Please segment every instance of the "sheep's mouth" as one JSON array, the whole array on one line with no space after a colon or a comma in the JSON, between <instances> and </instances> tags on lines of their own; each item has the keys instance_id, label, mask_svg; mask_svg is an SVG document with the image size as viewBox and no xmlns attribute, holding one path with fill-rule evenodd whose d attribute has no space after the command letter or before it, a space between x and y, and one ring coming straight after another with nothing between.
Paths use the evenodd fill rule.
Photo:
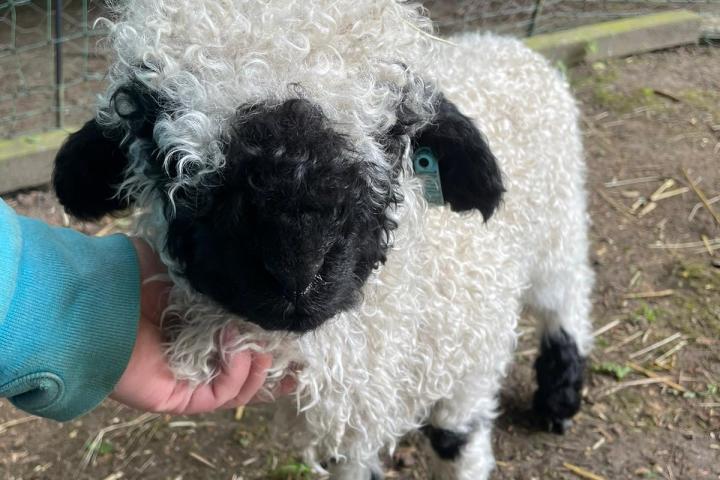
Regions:
<instances>
[{"instance_id":1,"label":"sheep's mouth","mask_svg":"<svg viewBox=\"0 0 720 480\"><path fill-rule=\"evenodd\" d=\"M280 325L279 330L285 330L298 333L309 331L316 328L333 316L337 312L319 312L315 311L306 304L300 304L292 302L284 302L285 304L280 306L283 311L282 317L275 320Z\"/></svg>"},{"instance_id":2,"label":"sheep's mouth","mask_svg":"<svg viewBox=\"0 0 720 480\"><path fill-rule=\"evenodd\" d=\"M250 309L245 314L248 320L267 330L278 331L285 331L297 333L304 333L315 329L354 303L352 299L345 300L335 297L329 300L323 298L323 292L316 290L311 290L300 297L289 301L284 295L273 295L275 299Z\"/></svg>"},{"instance_id":3,"label":"sheep's mouth","mask_svg":"<svg viewBox=\"0 0 720 480\"><path fill-rule=\"evenodd\" d=\"M338 263L330 256L327 264L301 292L290 293L268 275L258 275L250 288L245 290L243 296L234 298L242 301L231 306L234 311L265 330L304 333L315 329L339 314L354 307L359 301L364 283L358 277L351 263L346 263L347 259Z\"/></svg>"}]
</instances>

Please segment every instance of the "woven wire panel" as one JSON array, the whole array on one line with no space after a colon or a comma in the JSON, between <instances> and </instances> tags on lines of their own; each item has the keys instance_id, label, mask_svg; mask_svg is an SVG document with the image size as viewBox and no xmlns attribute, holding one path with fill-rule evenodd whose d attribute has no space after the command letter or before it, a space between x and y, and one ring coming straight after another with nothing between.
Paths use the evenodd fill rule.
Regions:
<instances>
[{"instance_id":1,"label":"woven wire panel","mask_svg":"<svg viewBox=\"0 0 720 480\"><path fill-rule=\"evenodd\" d=\"M470 30L487 30L519 36L557 31L591 23L677 9L687 9L703 14L720 15L720 0L501 0L426 0L422 2L442 33L449 33Z\"/></svg>"},{"instance_id":2,"label":"woven wire panel","mask_svg":"<svg viewBox=\"0 0 720 480\"><path fill-rule=\"evenodd\" d=\"M0 0L0 139L62 127L79 126L92 115L96 94L103 89L102 81L108 65L108 56L99 41L106 32L92 26L96 19L107 14L103 0L63 0L61 34L55 29L57 0ZM470 30L490 30L500 33L522 36L559 30L599 21L674 9L685 8L702 13L720 16L720 0L423 0L424 5L442 33ZM61 45L61 74L59 83L56 78L56 45Z\"/></svg>"},{"instance_id":3,"label":"woven wire panel","mask_svg":"<svg viewBox=\"0 0 720 480\"><path fill-rule=\"evenodd\" d=\"M62 12L62 33L59 37L56 28L56 4L50 0L12 0L0 2L0 138L7 138L22 134L38 132L60 127L79 125L91 115L96 93L100 91L107 66L107 60L97 44L104 32L92 28L92 23L105 13L103 2L88 0L64 0ZM58 83L56 76L56 47L59 43L62 48L62 74Z\"/></svg>"}]
</instances>

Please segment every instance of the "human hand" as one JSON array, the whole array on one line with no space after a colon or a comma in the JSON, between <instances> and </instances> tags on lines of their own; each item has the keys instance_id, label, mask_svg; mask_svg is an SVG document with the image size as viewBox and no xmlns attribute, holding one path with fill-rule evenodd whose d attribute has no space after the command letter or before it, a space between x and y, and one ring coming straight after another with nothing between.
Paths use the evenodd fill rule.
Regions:
<instances>
[{"instance_id":1,"label":"human hand","mask_svg":"<svg viewBox=\"0 0 720 480\"><path fill-rule=\"evenodd\" d=\"M224 408L232 408L249 403L255 397L265 380L267 370L272 364L271 355L246 351L237 353L226 363L222 362L220 373L208 384L193 386L188 382L176 380L167 362L160 326L162 314L166 306L171 283L160 280L147 280L166 273L166 269L150 246L141 239L131 238L139 258L142 282L141 291L141 311L136 342L127 367L111 395L113 399L134 408L145 411L184 414L208 412ZM226 332L224 341L231 339L232 333ZM287 393L289 386L286 381L282 393Z\"/></svg>"}]
</instances>

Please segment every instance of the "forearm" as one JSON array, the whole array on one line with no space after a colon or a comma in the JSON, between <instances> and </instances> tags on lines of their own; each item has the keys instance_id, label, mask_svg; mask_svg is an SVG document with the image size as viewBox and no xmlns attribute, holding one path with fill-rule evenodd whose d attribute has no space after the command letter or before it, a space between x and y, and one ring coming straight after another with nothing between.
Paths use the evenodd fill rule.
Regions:
<instances>
[{"instance_id":1,"label":"forearm","mask_svg":"<svg viewBox=\"0 0 720 480\"><path fill-rule=\"evenodd\" d=\"M16 215L0 200L0 396L7 397L18 407L31 413L62 421L73 418L93 408L109 394L125 369L134 345L140 308L140 276L136 254L131 242L123 235L95 239L67 229L49 227L41 222Z\"/></svg>"}]
</instances>

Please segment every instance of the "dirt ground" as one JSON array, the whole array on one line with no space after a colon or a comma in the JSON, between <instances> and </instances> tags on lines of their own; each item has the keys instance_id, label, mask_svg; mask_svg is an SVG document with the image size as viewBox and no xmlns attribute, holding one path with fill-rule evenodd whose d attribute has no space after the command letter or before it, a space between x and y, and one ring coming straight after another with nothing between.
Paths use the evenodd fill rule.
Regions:
<instances>
[{"instance_id":1,"label":"dirt ground","mask_svg":"<svg viewBox=\"0 0 720 480\"><path fill-rule=\"evenodd\" d=\"M720 49L689 47L575 68L567 72L581 102L589 171L588 186L593 223L591 256L597 273L593 317L597 329L596 346L589 363L585 403L571 430L562 437L542 431L529 413L533 384L532 365L536 341L531 318L524 321L516 363L508 377L502 399L503 412L495 426L494 445L498 466L493 479L568 479L575 478L720 479L720 224L699 201L700 191L712 202L720 190ZM266 426L270 407L249 407L239 421L231 411L184 419L141 414L108 401L92 413L66 425L30 418L0 401L0 477L7 479L217 479L312 478L287 450L267 439ZM5 197L19 212L59 224L69 224L90 233L107 233L124 227L122 220L99 225L74 223L64 216L51 194L38 190ZM425 462L409 439L387 463L387 478L426 479ZM713 210L720 213L720 201Z\"/></svg>"}]
</instances>

